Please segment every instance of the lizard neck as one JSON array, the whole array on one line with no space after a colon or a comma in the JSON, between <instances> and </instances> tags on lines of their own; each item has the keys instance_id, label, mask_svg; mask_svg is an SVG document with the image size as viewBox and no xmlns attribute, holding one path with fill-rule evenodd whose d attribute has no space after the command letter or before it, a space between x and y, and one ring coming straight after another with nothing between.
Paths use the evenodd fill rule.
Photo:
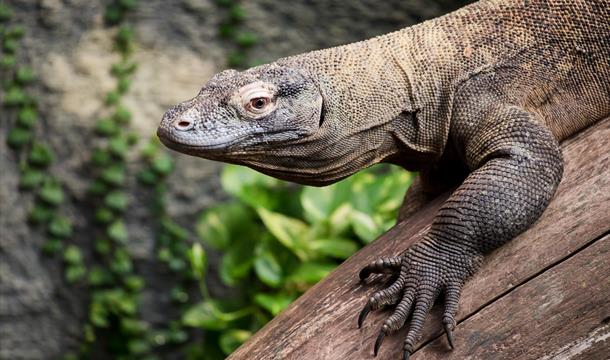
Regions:
<instances>
[{"instance_id":1,"label":"lizard neck","mask_svg":"<svg viewBox=\"0 0 610 360\"><path fill-rule=\"evenodd\" d=\"M418 168L417 164L433 161L441 156L447 139L448 127L438 127L431 113L436 112L441 94L436 93L447 87L426 80L426 71L422 71L421 54L427 54L429 67L436 66L433 62L436 57L419 38L417 27L412 27L365 41L309 53L281 60L279 62L304 69L316 78L324 99L324 121L316 138L324 142L325 148L330 141L367 159L362 168L383 161L397 163L396 159L402 159L401 163L411 163L410 168Z\"/></svg>"}]
</instances>

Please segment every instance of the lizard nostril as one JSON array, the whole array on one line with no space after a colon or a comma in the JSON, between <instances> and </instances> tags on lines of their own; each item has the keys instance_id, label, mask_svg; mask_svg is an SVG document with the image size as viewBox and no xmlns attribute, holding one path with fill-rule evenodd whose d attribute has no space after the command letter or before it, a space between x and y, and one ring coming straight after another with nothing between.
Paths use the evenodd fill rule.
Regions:
<instances>
[{"instance_id":1,"label":"lizard nostril","mask_svg":"<svg viewBox=\"0 0 610 360\"><path fill-rule=\"evenodd\" d=\"M173 125L177 130L184 131L188 130L192 128L193 124L191 121L183 119L179 119L179 120L174 121Z\"/></svg>"}]
</instances>

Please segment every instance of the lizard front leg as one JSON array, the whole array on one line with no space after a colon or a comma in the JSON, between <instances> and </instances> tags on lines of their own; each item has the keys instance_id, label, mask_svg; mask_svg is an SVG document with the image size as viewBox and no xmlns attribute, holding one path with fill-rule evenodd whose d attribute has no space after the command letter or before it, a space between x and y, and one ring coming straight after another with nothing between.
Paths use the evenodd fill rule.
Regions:
<instances>
[{"instance_id":1,"label":"lizard front leg","mask_svg":"<svg viewBox=\"0 0 610 360\"><path fill-rule=\"evenodd\" d=\"M557 141L548 130L537 121L533 115L518 107L507 105L492 105L485 109L464 109L463 114L478 114L479 121L465 121L458 112L452 125L452 137L462 151L466 163L472 172L439 210L429 230L421 241L404 252L400 257L381 260L366 267L360 273L362 280L374 272L394 272L398 275L394 283L386 289L375 293L370 297L359 318L360 326L369 312L387 305L397 304L394 312L383 324L374 348L375 356L385 336L400 329L412 312L410 327L404 343L404 359L408 358L413 351L420 337L425 319L436 298L444 291L445 297L443 322L449 344L453 345L453 330L456 324L454 317L457 311L461 288L468 277L475 273L481 264L483 256L525 230L540 216L548 204L562 176L563 164Z\"/></svg>"},{"instance_id":2,"label":"lizard front leg","mask_svg":"<svg viewBox=\"0 0 610 360\"><path fill-rule=\"evenodd\" d=\"M456 159L452 149L448 149L442 159L425 169L422 169L409 187L405 195L397 217L398 222L402 221L418 211L425 205L439 195L451 189L456 187L463 182L467 175L467 169L464 164Z\"/></svg>"}]
</instances>

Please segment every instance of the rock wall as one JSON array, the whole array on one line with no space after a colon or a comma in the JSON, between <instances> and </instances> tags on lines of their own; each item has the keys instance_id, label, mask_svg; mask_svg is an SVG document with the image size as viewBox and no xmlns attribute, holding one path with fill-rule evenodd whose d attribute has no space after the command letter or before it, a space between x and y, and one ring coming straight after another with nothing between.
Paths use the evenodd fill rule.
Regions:
<instances>
[{"instance_id":1,"label":"rock wall","mask_svg":"<svg viewBox=\"0 0 610 360\"><path fill-rule=\"evenodd\" d=\"M26 33L19 59L34 68L40 78L34 91L39 98L42 121L37 135L51 146L58 158L50 171L64 182L69 200L63 209L73 220L75 231L73 240L83 248L91 247L91 215L85 200L89 179L86 168L89 159L95 119L104 115L103 95L115 86L108 70L117 57L112 51L113 30L103 25L102 14L107 2L96 0L14 0L5 2L15 11L15 22L25 26ZM27 225L26 218L33 199L30 195L18 191L18 159L6 143L6 134L11 125L6 116L0 117L0 359L59 359L66 351L77 349L82 336L82 325L86 318L88 296L84 286L66 285L59 260L41 256L42 232ZM146 139L153 135L160 118L167 107L195 95L203 82L216 72L224 68L230 47L217 33L221 18L218 4L209 0L142 1L130 18L135 25L137 44L135 56L139 66L124 104L133 111L132 129ZM359 40L401 28L441 14L458 7L466 1L436 0L362 0L354 1L332 0L255 0L241 2L246 11L245 28L258 34L260 42L249 54L253 60L265 62L284 56ZM169 181L169 212L179 223L191 229L197 215L214 201L223 197L218 178L219 164L175 154L176 168ZM132 200L127 219L130 236L130 246L138 268L155 289L171 286L163 283L168 277L156 267L153 246L155 237L150 226L150 209L136 207L144 196L135 181L130 185ZM168 315L161 310L169 300L150 290L144 296L143 316L153 322ZM224 291L219 285L210 284L212 291Z\"/></svg>"}]
</instances>

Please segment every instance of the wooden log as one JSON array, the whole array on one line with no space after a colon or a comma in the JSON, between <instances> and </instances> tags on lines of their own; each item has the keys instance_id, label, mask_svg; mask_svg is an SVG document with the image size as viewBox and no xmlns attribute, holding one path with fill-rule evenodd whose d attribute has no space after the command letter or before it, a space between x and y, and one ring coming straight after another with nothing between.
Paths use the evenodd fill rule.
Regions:
<instances>
[{"instance_id":1,"label":"wooden log","mask_svg":"<svg viewBox=\"0 0 610 360\"><path fill-rule=\"evenodd\" d=\"M564 177L553 200L541 218L532 228L488 256L481 269L464 287L457 317L458 323L455 333L456 342L489 341L493 346L494 338L469 338L462 334L461 322L480 330L488 325L483 318L478 322L464 322L465 319L475 319L475 314L501 300L521 286L585 248L610 230L610 117L561 144L565 162ZM449 194L445 194L434 200L417 214L401 222L377 240L354 255L280 314L231 355L229 359L362 359L372 358L373 345L381 324L390 312L375 312L370 315L362 329L357 328L356 319L369 294L380 287L360 284L357 274L364 265L382 256L397 255L419 239L427 229L436 211ZM406 333L404 329L394 335L387 337L377 359L400 359L402 355L402 343ZM426 323L421 344L427 344L441 334L438 306ZM446 344L443 337L433 343L434 349L421 349L428 354ZM528 314L527 302L536 299L522 299L522 312ZM516 348L527 343L515 340L509 344ZM609 313L610 305L606 304L605 311ZM573 318L564 324L569 327ZM575 332L580 337L588 334ZM510 321L505 325L510 328Z\"/></svg>"}]
</instances>

